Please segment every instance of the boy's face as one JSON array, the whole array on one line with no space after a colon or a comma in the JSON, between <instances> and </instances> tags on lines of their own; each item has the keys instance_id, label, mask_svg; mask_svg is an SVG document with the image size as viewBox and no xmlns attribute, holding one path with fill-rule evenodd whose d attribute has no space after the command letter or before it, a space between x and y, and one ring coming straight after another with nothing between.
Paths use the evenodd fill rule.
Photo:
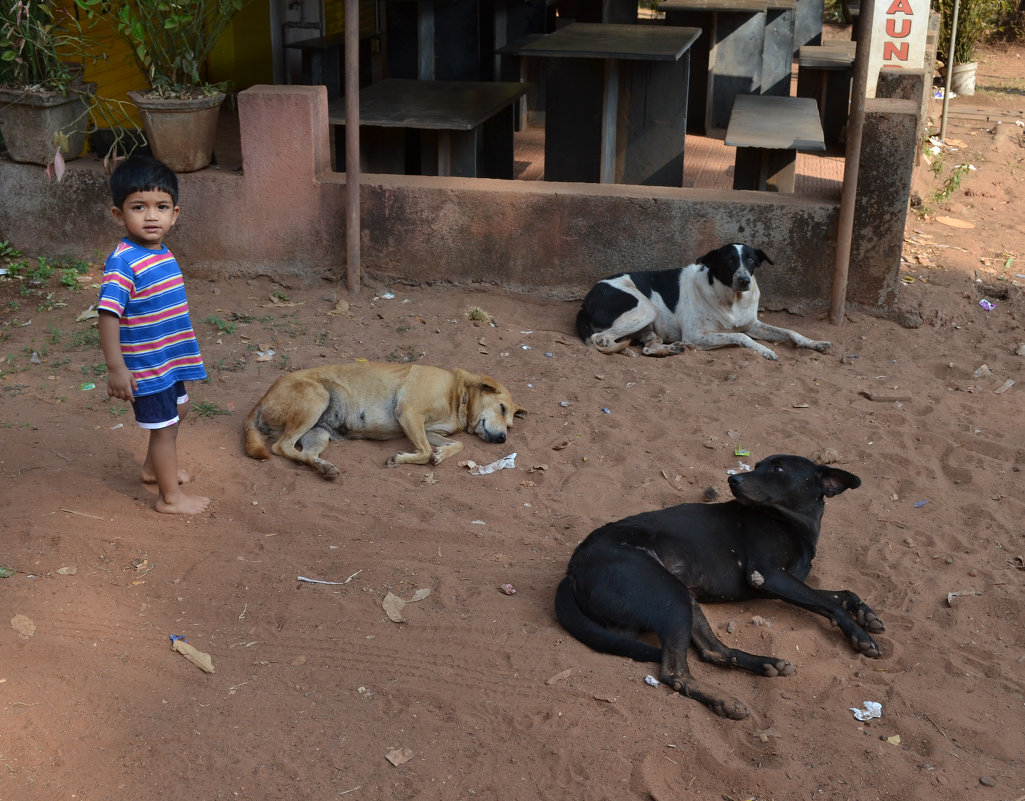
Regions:
<instances>
[{"instance_id":1,"label":"boy's face","mask_svg":"<svg viewBox=\"0 0 1025 801\"><path fill-rule=\"evenodd\" d=\"M157 190L148 190L129 194L121 207L112 207L111 212L115 220L127 229L127 237L136 244L151 249L156 249L161 246L164 238L176 221L180 210L174 203L170 193Z\"/></svg>"}]
</instances>

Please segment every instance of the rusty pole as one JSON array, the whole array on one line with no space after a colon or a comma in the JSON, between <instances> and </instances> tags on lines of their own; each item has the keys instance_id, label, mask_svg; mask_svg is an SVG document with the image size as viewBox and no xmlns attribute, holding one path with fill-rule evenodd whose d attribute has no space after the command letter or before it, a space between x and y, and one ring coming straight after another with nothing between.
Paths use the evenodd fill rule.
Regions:
<instances>
[{"instance_id":1,"label":"rusty pole","mask_svg":"<svg viewBox=\"0 0 1025 801\"><path fill-rule=\"evenodd\" d=\"M843 323L846 300L849 267L863 130L869 59L875 0L862 0L857 25L857 40L848 124L843 179L840 204L836 251L829 318L831 323L838 326Z\"/></svg>"},{"instance_id":2,"label":"rusty pole","mask_svg":"<svg viewBox=\"0 0 1025 801\"><path fill-rule=\"evenodd\" d=\"M360 257L360 173L359 142L359 19L358 0L345 0L344 39L345 130L346 212L346 278L348 290L353 293L359 293L361 276Z\"/></svg>"}]
</instances>

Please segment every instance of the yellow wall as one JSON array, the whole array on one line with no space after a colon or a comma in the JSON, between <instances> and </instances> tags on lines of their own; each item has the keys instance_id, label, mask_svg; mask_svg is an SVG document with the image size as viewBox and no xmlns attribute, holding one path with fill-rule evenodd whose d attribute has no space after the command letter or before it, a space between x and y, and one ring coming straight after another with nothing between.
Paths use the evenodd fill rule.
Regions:
<instances>
[{"instance_id":1,"label":"yellow wall","mask_svg":"<svg viewBox=\"0 0 1025 801\"><path fill-rule=\"evenodd\" d=\"M84 81L97 83L97 95L112 102L102 104L109 109L114 118L97 120L102 128L117 125L141 126L136 109L127 96L128 91L148 89L148 81L138 66L129 47L111 26L102 21L89 21L84 14L75 7L73 0L58 0L58 5L71 9L85 29L90 40L95 43L97 52L104 54L105 58L87 59L84 68Z\"/></svg>"},{"instance_id":2,"label":"yellow wall","mask_svg":"<svg viewBox=\"0 0 1025 801\"><path fill-rule=\"evenodd\" d=\"M241 90L260 83L273 84L273 57L270 40L270 0L255 0L237 15L218 43L208 62L210 82L228 81L232 89ZM97 84L97 95L113 102L104 105L111 110L112 119L98 119L100 127L115 125L140 126L137 111L127 97L127 91L148 89L148 81L136 62L128 46L111 26L100 20L90 23L72 0L55 0L56 4L72 11L106 57L86 61L84 79ZM326 34L343 33L345 0L325 0L325 30ZM365 33L375 32L374 2L360 0L360 32Z\"/></svg>"},{"instance_id":3,"label":"yellow wall","mask_svg":"<svg viewBox=\"0 0 1025 801\"><path fill-rule=\"evenodd\" d=\"M214 49L208 61L209 80L214 83L229 81L232 89L241 90L258 83L273 84L273 55L271 49L269 0L256 0L236 15Z\"/></svg>"}]
</instances>

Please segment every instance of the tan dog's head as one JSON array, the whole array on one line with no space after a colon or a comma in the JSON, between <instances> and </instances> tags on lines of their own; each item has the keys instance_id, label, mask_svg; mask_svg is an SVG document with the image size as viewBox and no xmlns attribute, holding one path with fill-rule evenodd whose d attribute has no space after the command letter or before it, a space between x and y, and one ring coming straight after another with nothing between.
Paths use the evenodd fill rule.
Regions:
<instances>
[{"instance_id":1,"label":"tan dog's head","mask_svg":"<svg viewBox=\"0 0 1025 801\"><path fill-rule=\"evenodd\" d=\"M477 435L484 441L494 443L502 443L506 441L508 429L512 427L514 418L526 416L527 410L513 402L509 390L503 385L486 375L477 375L465 373L465 384L467 408L467 418L466 431Z\"/></svg>"}]
</instances>

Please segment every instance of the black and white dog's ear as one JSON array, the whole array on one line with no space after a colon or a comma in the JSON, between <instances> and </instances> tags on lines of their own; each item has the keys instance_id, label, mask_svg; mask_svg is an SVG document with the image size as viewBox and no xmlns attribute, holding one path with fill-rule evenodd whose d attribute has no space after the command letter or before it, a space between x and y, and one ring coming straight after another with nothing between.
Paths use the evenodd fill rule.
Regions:
<instances>
[{"instance_id":1,"label":"black and white dog's ear","mask_svg":"<svg viewBox=\"0 0 1025 801\"><path fill-rule=\"evenodd\" d=\"M758 249L756 251L756 255L759 259L759 263L767 262L771 265L774 265L774 263L762 250Z\"/></svg>"},{"instance_id":2,"label":"black and white dog's ear","mask_svg":"<svg viewBox=\"0 0 1025 801\"><path fill-rule=\"evenodd\" d=\"M719 258L719 249L715 249L698 258L695 263L709 267L713 267Z\"/></svg>"}]
</instances>

